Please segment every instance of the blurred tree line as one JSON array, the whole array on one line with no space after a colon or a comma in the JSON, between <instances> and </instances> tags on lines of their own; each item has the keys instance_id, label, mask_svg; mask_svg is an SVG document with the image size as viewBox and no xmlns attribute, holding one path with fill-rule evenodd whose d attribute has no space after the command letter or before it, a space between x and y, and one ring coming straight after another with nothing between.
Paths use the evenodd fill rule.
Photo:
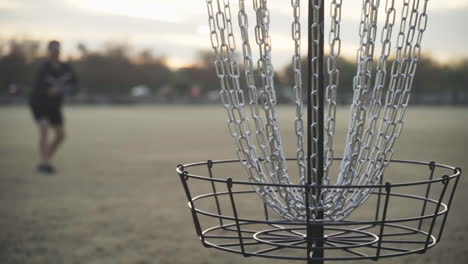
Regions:
<instances>
[{"instance_id":1,"label":"blurred tree line","mask_svg":"<svg viewBox=\"0 0 468 264\"><path fill-rule=\"evenodd\" d=\"M139 85L144 85L149 88L150 94L156 96L191 96L195 87L200 95L215 94L219 86L213 63L213 55L211 51L200 51L197 60L193 65L174 70L169 68L164 57L154 56L150 50L133 51L132 47L124 43L111 43L101 50L89 50L85 44L78 44L76 55L62 58L73 66L79 78L81 93L90 96L96 95L113 97L128 96L132 87ZM45 43L35 40L22 39L4 41L0 43L0 96L7 96L12 93L11 84L21 88L18 96L26 96L34 78L35 70L41 62L45 54ZM461 103L460 98L467 98L468 70L468 57L453 64L442 64L428 57L422 57L417 70L417 76L414 83L414 93L411 99L415 102L426 103L418 99L428 95L436 97L442 95L449 98L449 103ZM356 70L355 62L346 59L340 58L338 62L340 73L339 103L349 103L352 97L352 80ZM279 101L290 102L292 94L292 77L291 64L281 69L276 69L275 82ZM304 73L303 78L303 84L307 84ZM307 68L303 60L303 69Z\"/></svg>"}]
</instances>

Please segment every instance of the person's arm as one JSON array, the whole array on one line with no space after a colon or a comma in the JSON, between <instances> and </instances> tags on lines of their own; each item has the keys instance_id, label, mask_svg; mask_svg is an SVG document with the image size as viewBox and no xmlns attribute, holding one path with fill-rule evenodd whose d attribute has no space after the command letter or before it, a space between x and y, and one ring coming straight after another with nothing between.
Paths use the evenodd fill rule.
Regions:
<instances>
[{"instance_id":1,"label":"person's arm","mask_svg":"<svg viewBox=\"0 0 468 264\"><path fill-rule=\"evenodd\" d=\"M76 96L79 90L78 81L78 79L75 72L72 67L68 64L66 64L67 70L68 72L71 76L67 83L67 85L69 89L69 95L71 96Z\"/></svg>"},{"instance_id":2,"label":"person's arm","mask_svg":"<svg viewBox=\"0 0 468 264\"><path fill-rule=\"evenodd\" d=\"M40 64L36 72L36 74L33 86L33 93L39 96L46 96L48 93L49 85L47 84L46 77L46 65L47 64L44 63Z\"/></svg>"}]
</instances>

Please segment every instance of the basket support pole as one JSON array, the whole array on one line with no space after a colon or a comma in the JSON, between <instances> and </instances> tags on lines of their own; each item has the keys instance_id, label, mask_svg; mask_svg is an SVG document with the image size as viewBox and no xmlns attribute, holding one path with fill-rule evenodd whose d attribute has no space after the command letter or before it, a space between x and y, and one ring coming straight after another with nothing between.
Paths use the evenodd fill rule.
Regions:
<instances>
[{"instance_id":1,"label":"basket support pole","mask_svg":"<svg viewBox=\"0 0 468 264\"><path fill-rule=\"evenodd\" d=\"M307 185L312 184L312 169L317 172L316 178L317 180L316 184L321 186L324 172L324 84L323 65L324 57L324 0L308 0L308 63L307 86ZM321 221L324 216L323 210L315 210L316 215L311 224L310 218L310 211L308 207L306 210L308 214L307 221L307 264L323 264L324 252L323 248L324 244L324 227ZM313 80L312 75L312 58L318 58L318 72L316 72L318 80ZM306 193L310 190L315 197L317 197L316 205L320 204L321 188L306 188ZM317 19L318 14L319 30L313 30L312 26ZM317 150L312 148L313 142L313 138L317 138ZM315 5L318 2L320 6L319 12L314 12ZM317 162L312 162L313 151L315 151ZM312 92L315 92L319 100L313 100ZM313 111L317 111L316 119L313 120ZM312 127L313 122L317 123L317 128ZM318 45L313 44L318 40ZM307 200L310 195L306 195Z\"/></svg>"}]
</instances>

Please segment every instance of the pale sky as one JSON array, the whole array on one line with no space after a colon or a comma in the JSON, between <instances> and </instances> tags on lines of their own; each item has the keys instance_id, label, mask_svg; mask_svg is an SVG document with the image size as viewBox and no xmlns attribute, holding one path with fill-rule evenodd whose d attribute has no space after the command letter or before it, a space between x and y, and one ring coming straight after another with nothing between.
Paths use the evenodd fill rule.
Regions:
<instances>
[{"instance_id":1,"label":"pale sky","mask_svg":"<svg viewBox=\"0 0 468 264\"><path fill-rule=\"evenodd\" d=\"M171 66L175 67L190 64L196 57L197 51L210 48L210 44L207 23L207 16L205 0L0 0L0 17L1 29L0 38L29 36L30 38L43 40L56 39L62 40L65 54L75 54L77 43L83 42L93 49L99 49L110 41L126 42L138 49L146 48L153 50L155 55L165 55ZM424 38L423 52L446 63L461 57L468 57L467 35L468 15L468 0L429 0L429 26ZM289 63L292 52L292 40L290 39L291 9L289 0L269 0L269 6L271 13L271 32L273 47L273 61L277 69ZM354 56L358 42L357 31L361 0L344 0L342 33L343 45L342 52L348 56ZM303 21L305 24L305 5L307 1L303 0ZM237 5L233 3L232 11L236 13ZM240 31L236 26L236 35ZM305 56L305 40L303 46ZM303 37L307 38L304 31ZM233 25L237 25L236 19Z\"/></svg>"}]
</instances>

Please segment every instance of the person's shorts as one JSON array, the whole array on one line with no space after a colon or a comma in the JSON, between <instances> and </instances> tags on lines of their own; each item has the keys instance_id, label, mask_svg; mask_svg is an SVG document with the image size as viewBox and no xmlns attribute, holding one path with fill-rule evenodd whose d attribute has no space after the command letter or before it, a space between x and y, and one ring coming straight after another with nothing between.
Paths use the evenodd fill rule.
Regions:
<instances>
[{"instance_id":1,"label":"person's shorts","mask_svg":"<svg viewBox=\"0 0 468 264\"><path fill-rule=\"evenodd\" d=\"M63 124L64 121L62 112L61 107L60 105L46 105L48 104L40 105L36 104L32 104L30 105L33 116L36 121L39 121L44 119L48 121L51 125L55 126L59 126Z\"/></svg>"}]
</instances>

